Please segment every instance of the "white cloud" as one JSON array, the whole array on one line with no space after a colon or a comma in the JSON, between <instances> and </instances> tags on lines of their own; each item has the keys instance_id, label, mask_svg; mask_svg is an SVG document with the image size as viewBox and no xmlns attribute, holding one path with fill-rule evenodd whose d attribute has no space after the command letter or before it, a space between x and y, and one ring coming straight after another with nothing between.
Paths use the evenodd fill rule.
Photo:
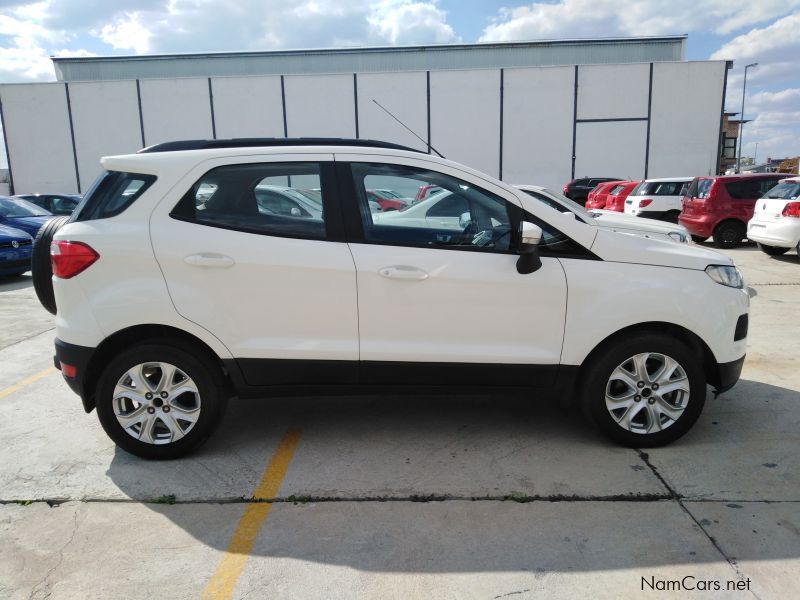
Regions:
<instances>
[{"instance_id":1,"label":"white cloud","mask_svg":"<svg viewBox=\"0 0 800 600\"><path fill-rule=\"evenodd\" d=\"M132 50L137 54L143 54L149 52L151 34L150 30L142 24L139 12L133 12L117 18L111 23L105 25L98 31L93 31L93 35L101 39L115 49Z\"/></svg>"},{"instance_id":2,"label":"white cloud","mask_svg":"<svg viewBox=\"0 0 800 600\"><path fill-rule=\"evenodd\" d=\"M800 0L651 0L644 2L637 0L560 0L556 2L538 2L515 8L503 8L481 35L481 41L500 41L565 37L657 35L698 31L712 31L718 34L728 34L740 28L765 22L787 14L800 6Z\"/></svg>"},{"instance_id":3,"label":"white cloud","mask_svg":"<svg viewBox=\"0 0 800 600\"><path fill-rule=\"evenodd\" d=\"M455 41L457 37L451 26L446 23L446 13L431 2L409 2L387 0L374 7L367 20L376 34L393 44L444 43Z\"/></svg>"}]
</instances>

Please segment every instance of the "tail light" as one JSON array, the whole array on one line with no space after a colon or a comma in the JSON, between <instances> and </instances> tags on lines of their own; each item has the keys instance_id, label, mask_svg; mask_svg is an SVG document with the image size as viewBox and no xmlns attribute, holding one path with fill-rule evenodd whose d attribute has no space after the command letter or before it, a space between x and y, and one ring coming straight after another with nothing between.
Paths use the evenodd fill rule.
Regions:
<instances>
[{"instance_id":1,"label":"tail light","mask_svg":"<svg viewBox=\"0 0 800 600\"><path fill-rule=\"evenodd\" d=\"M800 202L789 202L784 208L782 212L782 216L789 217L800 218Z\"/></svg>"},{"instance_id":2,"label":"tail light","mask_svg":"<svg viewBox=\"0 0 800 600\"><path fill-rule=\"evenodd\" d=\"M64 279L72 278L82 272L99 259L100 255L88 245L82 242L64 241L58 240L52 242L50 247L51 261L53 274L57 277Z\"/></svg>"},{"instance_id":3,"label":"tail light","mask_svg":"<svg viewBox=\"0 0 800 600\"><path fill-rule=\"evenodd\" d=\"M641 208L649 206L653 201L652 199L645 199L639 201L639 207Z\"/></svg>"}]
</instances>

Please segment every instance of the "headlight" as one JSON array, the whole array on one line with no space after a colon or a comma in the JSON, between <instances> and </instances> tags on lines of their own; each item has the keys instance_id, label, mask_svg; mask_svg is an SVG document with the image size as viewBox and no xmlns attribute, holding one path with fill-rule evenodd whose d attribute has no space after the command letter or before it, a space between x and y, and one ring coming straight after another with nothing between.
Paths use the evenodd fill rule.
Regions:
<instances>
[{"instance_id":1,"label":"headlight","mask_svg":"<svg viewBox=\"0 0 800 600\"><path fill-rule=\"evenodd\" d=\"M744 281L742 276L738 269L734 266L710 265L704 271L717 283L730 287L741 289L744 287Z\"/></svg>"},{"instance_id":2,"label":"headlight","mask_svg":"<svg viewBox=\"0 0 800 600\"><path fill-rule=\"evenodd\" d=\"M668 233L668 236L675 241L681 243L688 243L689 237L678 231L673 231Z\"/></svg>"}]
</instances>

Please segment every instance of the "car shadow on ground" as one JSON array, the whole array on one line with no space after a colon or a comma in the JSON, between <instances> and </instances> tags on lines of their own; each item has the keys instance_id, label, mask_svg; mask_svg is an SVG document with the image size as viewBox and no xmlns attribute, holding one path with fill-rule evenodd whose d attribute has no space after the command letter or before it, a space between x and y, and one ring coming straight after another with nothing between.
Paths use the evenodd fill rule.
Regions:
<instances>
[{"instance_id":1,"label":"car shadow on ground","mask_svg":"<svg viewBox=\"0 0 800 600\"><path fill-rule=\"evenodd\" d=\"M15 291L32 287L33 283L31 272L28 272L22 275L10 277L6 276L0 278L0 293L11 291Z\"/></svg>"},{"instance_id":2,"label":"car shadow on ground","mask_svg":"<svg viewBox=\"0 0 800 600\"><path fill-rule=\"evenodd\" d=\"M252 550L251 555L348 566L359 570L409 572L592 571L720 562L721 556L705 530L712 527L751 528L746 519L764 517L748 504L704 503L698 509L723 511L694 521L675 498L663 497L666 488L656 480L656 496L631 494L618 498L571 497L569 492L582 486L568 478L595 478L596 487L623 476L656 478L635 450L618 448L597 433L591 425L551 403L534 403L523 397L387 397L375 397L234 401L216 437L193 457L169 462L145 462L117 449L107 475L130 497L139 497L141 477L160 479L160 490L176 492L177 505L154 503L146 505L209 547L225 551L246 504L226 498L212 510L207 503L184 504L173 484L175 474L187 469L203 477L199 464L219 460L231 470L254 457L253 487L282 433L293 426L302 430L301 440L281 489L281 501L275 502ZM676 443L682 452L693 451L696 462L710 445L761 436L762 423L757 423L750 412L735 410L719 401L709 400L698 427ZM752 544L737 548L737 561L798 558L800 551L796 503L783 503L758 510L794 511L794 517L772 516L767 527L753 525ZM799 392L753 381L741 381L740 398L799 403ZM510 485L526 486L531 478L560 477L565 496L534 500L515 495ZM488 494L492 499L440 497L437 482L471 481L476 498ZM209 487L223 474L207 473Z\"/></svg>"}]
</instances>

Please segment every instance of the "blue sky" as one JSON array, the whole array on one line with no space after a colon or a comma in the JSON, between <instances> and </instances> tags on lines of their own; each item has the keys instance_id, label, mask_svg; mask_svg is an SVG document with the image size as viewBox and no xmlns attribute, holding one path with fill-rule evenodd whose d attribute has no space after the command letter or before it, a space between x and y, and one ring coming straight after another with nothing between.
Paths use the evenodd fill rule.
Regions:
<instances>
[{"instance_id":1,"label":"blue sky","mask_svg":"<svg viewBox=\"0 0 800 600\"><path fill-rule=\"evenodd\" d=\"M755 120L746 127L743 154L752 155L758 142L758 158L800 155L800 0L548 0L539 2L430 0L48 0L0 0L0 82L45 81L54 79L50 55L89 55L246 50L283 48L521 40L553 38L688 34L687 60L723 59L736 61L729 78L727 109L740 110L742 66L755 61L760 66L748 74L747 117Z\"/></svg>"}]
</instances>

